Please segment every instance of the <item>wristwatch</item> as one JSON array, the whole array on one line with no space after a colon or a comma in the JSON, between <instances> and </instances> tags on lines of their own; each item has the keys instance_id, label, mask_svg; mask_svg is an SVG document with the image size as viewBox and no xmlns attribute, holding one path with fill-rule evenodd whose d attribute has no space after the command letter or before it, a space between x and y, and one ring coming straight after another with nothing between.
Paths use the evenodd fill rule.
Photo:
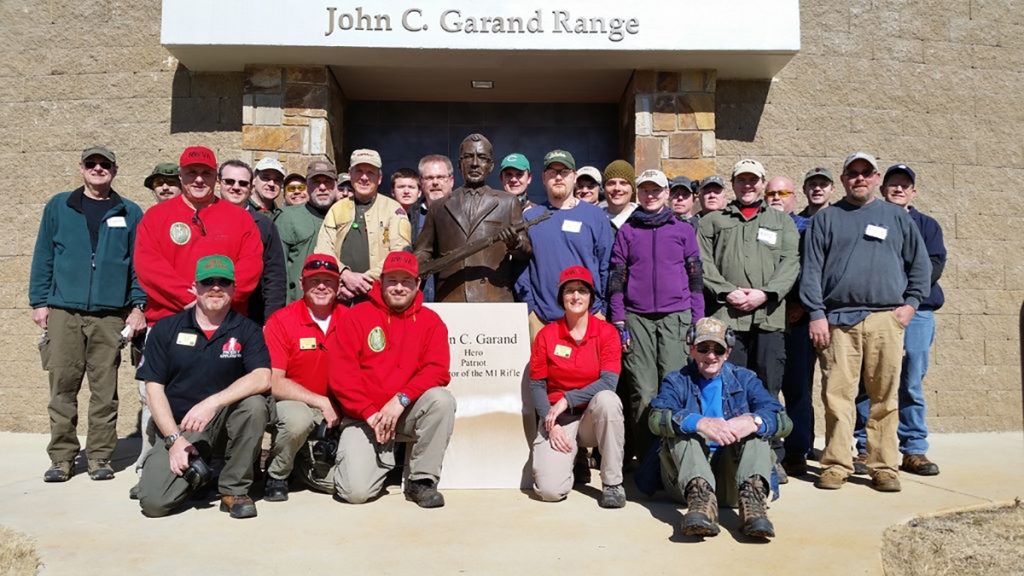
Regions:
<instances>
[{"instance_id":1,"label":"wristwatch","mask_svg":"<svg viewBox=\"0 0 1024 576\"><path fill-rule=\"evenodd\" d=\"M759 415L755 414L751 414L754 422L757 426L759 430L762 425L763 423L763 420Z\"/></svg>"},{"instance_id":2,"label":"wristwatch","mask_svg":"<svg viewBox=\"0 0 1024 576\"><path fill-rule=\"evenodd\" d=\"M411 402L410 398L404 393L400 392L396 394L396 396L401 406L404 408L408 407Z\"/></svg>"},{"instance_id":3,"label":"wristwatch","mask_svg":"<svg viewBox=\"0 0 1024 576\"><path fill-rule=\"evenodd\" d=\"M179 431L165 437L164 441L166 449L170 449L174 443L178 438L182 437L182 433Z\"/></svg>"}]
</instances>

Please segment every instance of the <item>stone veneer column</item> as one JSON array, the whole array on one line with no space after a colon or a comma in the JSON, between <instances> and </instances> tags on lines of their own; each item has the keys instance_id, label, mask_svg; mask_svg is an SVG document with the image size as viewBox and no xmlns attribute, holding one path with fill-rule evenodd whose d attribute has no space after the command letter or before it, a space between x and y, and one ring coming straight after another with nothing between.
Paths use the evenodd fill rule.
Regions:
<instances>
[{"instance_id":1,"label":"stone veneer column","mask_svg":"<svg viewBox=\"0 0 1024 576\"><path fill-rule=\"evenodd\" d=\"M341 123L344 101L340 88L327 67L291 67L252 65L246 67L244 75L242 138L243 160L253 163L264 157L277 157L289 171L304 174L308 163L314 159L325 159L335 162L340 146Z\"/></svg>"},{"instance_id":2,"label":"stone veneer column","mask_svg":"<svg viewBox=\"0 0 1024 576\"><path fill-rule=\"evenodd\" d=\"M680 175L698 179L716 173L715 112L716 70L655 71L637 70L626 92L631 93L635 115L635 165L637 173L651 168L663 170L669 178Z\"/></svg>"}]
</instances>

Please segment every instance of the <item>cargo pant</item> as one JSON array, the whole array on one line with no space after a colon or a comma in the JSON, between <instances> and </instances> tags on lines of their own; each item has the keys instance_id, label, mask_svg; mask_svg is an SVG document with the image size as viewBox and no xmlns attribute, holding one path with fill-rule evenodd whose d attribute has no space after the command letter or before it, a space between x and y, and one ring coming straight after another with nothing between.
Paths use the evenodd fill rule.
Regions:
<instances>
[{"instance_id":1,"label":"cargo pant","mask_svg":"<svg viewBox=\"0 0 1024 576\"><path fill-rule=\"evenodd\" d=\"M303 482L307 487L321 492L334 493L333 467L327 477L321 477L312 468L312 454L302 452L311 441L310 436L313 431L324 419L321 409L311 407L304 402L291 400L278 400L273 403L271 414L272 441L267 466L267 473L270 478L287 481L291 476Z\"/></svg>"},{"instance_id":2,"label":"cargo pant","mask_svg":"<svg viewBox=\"0 0 1024 576\"><path fill-rule=\"evenodd\" d=\"M687 434L663 440L660 456L662 482L671 496L678 501L685 503L685 489L689 482L696 478L704 478L716 493L719 505L734 507L738 504L738 486L752 476L759 476L763 481L765 486L769 486L773 467L771 446L767 440L752 435L739 442L719 448L712 454L704 438L697 434Z\"/></svg>"}]
</instances>

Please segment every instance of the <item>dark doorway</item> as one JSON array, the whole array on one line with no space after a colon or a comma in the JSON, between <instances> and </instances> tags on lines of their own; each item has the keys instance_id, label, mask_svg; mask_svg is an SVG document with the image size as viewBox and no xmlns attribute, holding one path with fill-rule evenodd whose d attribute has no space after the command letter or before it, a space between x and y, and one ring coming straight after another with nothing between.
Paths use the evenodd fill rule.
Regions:
<instances>
[{"instance_id":1,"label":"dark doorway","mask_svg":"<svg viewBox=\"0 0 1024 576\"><path fill-rule=\"evenodd\" d=\"M462 180L457 165L458 146L467 135L478 132L487 137L494 146L495 169L487 181L492 187L501 190L498 174L501 159L511 152L525 153L531 164L533 180L529 188L530 199L543 202L545 194L541 181L543 155L552 149L561 148L573 154L578 166L592 165L601 170L616 157L618 147L617 124L618 104L588 103L583 104L424 102L355 101L349 103L345 116L345 155L358 148L371 148L380 151L384 164L383 190L390 193L390 174L402 167L416 169L420 157L435 153L448 155L455 165L455 186L461 186Z\"/></svg>"}]
</instances>

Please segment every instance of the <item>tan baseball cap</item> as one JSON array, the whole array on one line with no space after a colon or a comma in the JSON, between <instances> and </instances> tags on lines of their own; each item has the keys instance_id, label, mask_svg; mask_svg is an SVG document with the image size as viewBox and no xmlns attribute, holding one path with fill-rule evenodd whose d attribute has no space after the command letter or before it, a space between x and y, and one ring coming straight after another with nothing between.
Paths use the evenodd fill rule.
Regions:
<instances>
[{"instance_id":1,"label":"tan baseball cap","mask_svg":"<svg viewBox=\"0 0 1024 576\"><path fill-rule=\"evenodd\" d=\"M751 173L756 175L762 179L766 177L766 171L761 163L752 159L742 159L735 164L732 171L732 177L735 178L738 174L747 173Z\"/></svg>"},{"instance_id":2,"label":"tan baseball cap","mask_svg":"<svg viewBox=\"0 0 1024 576\"><path fill-rule=\"evenodd\" d=\"M369 149L357 149L352 152L350 159L350 168L358 164L368 164L377 168L382 168L382 161L380 155L377 151Z\"/></svg>"}]
</instances>

